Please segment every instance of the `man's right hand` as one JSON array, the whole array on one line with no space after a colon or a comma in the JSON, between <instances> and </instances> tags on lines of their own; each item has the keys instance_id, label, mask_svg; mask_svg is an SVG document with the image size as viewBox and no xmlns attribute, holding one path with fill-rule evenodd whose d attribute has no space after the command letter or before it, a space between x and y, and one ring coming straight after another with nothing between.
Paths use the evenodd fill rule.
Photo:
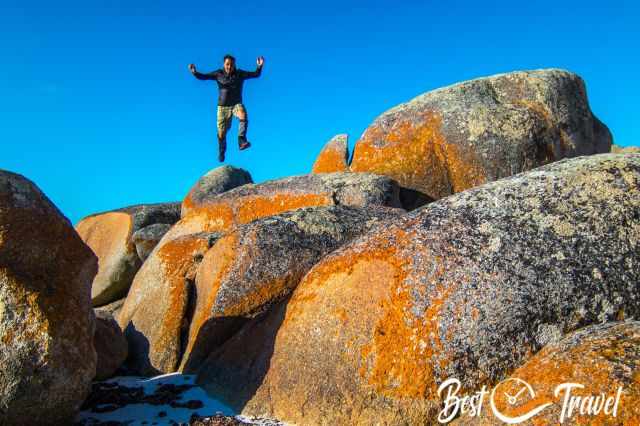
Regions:
<instances>
[{"instance_id":1,"label":"man's right hand","mask_svg":"<svg viewBox=\"0 0 640 426\"><path fill-rule=\"evenodd\" d=\"M188 67L190 71L192 74L196 72L196 68L194 64L189 64Z\"/></svg>"}]
</instances>

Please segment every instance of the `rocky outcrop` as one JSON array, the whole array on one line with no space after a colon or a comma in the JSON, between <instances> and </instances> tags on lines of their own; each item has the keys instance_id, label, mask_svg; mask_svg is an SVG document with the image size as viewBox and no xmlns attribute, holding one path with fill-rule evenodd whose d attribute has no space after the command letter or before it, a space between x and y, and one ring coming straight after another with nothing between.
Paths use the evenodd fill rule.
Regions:
<instances>
[{"instance_id":1,"label":"rocky outcrop","mask_svg":"<svg viewBox=\"0 0 640 426\"><path fill-rule=\"evenodd\" d=\"M303 175L273 180L257 184L247 184L209 199L198 206L190 209L188 214L184 217L165 235L164 239L169 240L178 236L201 232L223 232L262 217L275 215L283 212L305 207L337 205L346 205L363 207L379 205L393 207L401 207L398 186L391 178L362 173L328 173Z\"/></svg>"},{"instance_id":2,"label":"rocky outcrop","mask_svg":"<svg viewBox=\"0 0 640 426\"><path fill-rule=\"evenodd\" d=\"M180 213L180 203L159 203L133 206L93 215L84 218L76 225L76 229L86 244L92 249L99 259L99 269L92 285L92 301L95 306L105 305L125 296L132 281L142 262L136 250L136 245L132 240L132 236L135 232L148 226L159 223L170 225L178 221Z\"/></svg>"},{"instance_id":3,"label":"rocky outcrop","mask_svg":"<svg viewBox=\"0 0 640 426\"><path fill-rule=\"evenodd\" d=\"M153 249L171 227L170 224L157 223L159 224L153 224L143 228L133 233L131 237L131 241L135 246L139 259L144 262Z\"/></svg>"},{"instance_id":4,"label":"rocky outcrop","mask_svg":"<svg viewBox=\"0 0 640 426\"><path fill-rule=\"evenodd\" d=\"M136 276L125 301L116 319L124 332L129 346L128 368L142 375L153 375L162 372L171 372L177 369L189 325L186 319L190 317L193 308L195 272L205 253L215 242L220 235L215 233L198 233L183 236L167 241L156 247Z\"/></svg>"},{"instance_id":5,"label":"rocky outcrop","mask_svg":"<svg viewBox=\"0 0 640 426\"><path fill-rule=\"evenodd\" d=\"M609 152L612 138L608 129L592 113L588 104L584 82L577 75L561 70L549 69L504 74L467 81L426 93L387 111L375 119L356 143L350 169L355 172L369 172L392 177L403 187L417 191L433 199L438 199L490 181L513 175L567 157Z\"/></svg>"},{"instance_id":6,"label":"rocky outcrop","mask_svg":"<svg viewBox=\"0 0 640 426\"><path fill-rule=\"evenodd\" d=\"M344 134L340 134L335 136L327 142L318 156L312 168L312 173L322 173L345 172L349 172L348 157L348 135Z\"/></svg>"},{"instance_id":7,"label":"rocky outcrop","mask_svg":"<svg viewBox=\"0 0 640 426\"><path fill-rule=\"evenodd\" d=\"M212 353L200 371L198 381L247 415L264 415L299 424L429 424L441 408L436 386L450 376L460 378L464 389L477 389L480 385L494 383L521 365L544 346L581 327L626 316L639 317L638 284L640 277L640 155L604 154L561 161L450 196L380 226L322 259L301 281L290 300L257 321L252 321L217 351Z\"/></svg>"},{"instance_id":8,"label":"rocky outcrop","mask_svg":"<svg viewBox=\"0 0 640 426\"><path fill-rule=\"evenodd\" d=\"M97 259L77 234L71 224L33 182L20 175L0 170L0 342L0 425L21 425L69 424L89 391L96 364L96 356L93 346L95 319L91 306L90 291L91 282L97 271Z\"/></svg>"},{"instance_id":9,"label":"rocky outcrop","mask_svg":"<svg viewBox=\"0 0 640 426\"><path fill-rule=\"evenodd\" d=\"M129 342L131 368L142 374L152 374L175 371L187 340L183 334L187 332L192 311L187 314L189 300L194 301L193 277L186 279L187 275L195 271L204 254L220 233L260 218L304 207L321 205L399 206L397 185L389 178L365 174L338 174L306 175L271 181L256 185L248 184L223 193L194 208L165 234L136 276L124 306L117 319ZM225 321L227 333L223 338L245 320Z\"/></svg>"},{"instance_id":10,"label":"rocky outcrop","mask_svg":"<svg viewBox=\"0 0 640 426\"><path fill-rule=\"evenodd\" d=\"M530 419L517 423L526 426L547 424L586 425L637 425L640 421L640 375L640 322L630 321L591 326L573 333L559 341L548 345L508 378L496 386L494 403L499 415L514 418L521 416ZM505 425L494 413L488 404L478 417L461 416L455 425ZM519 396L514 405L506 398L506 394ZM517 394L525 386L523 382L531 386L533 395L526 391ZM556 389L564 383L571 383L581 386L561 387L556 396ZM548 404L548 406L532 416L533 410ZM569 402L565 407L565 398Z\"/></svg>"},{"instance_id":11,"label":"rocky outcrop","mask_svg":"<svg viewBox=\"0 0 640 426\"><path fill-rule=\"evenodd\" d=\"M95 380L105 380L113 376L117 370L127 358L128 350L127 342L118 324L110 313L103 310L95 309L96 321L96 327L94 337L94 345L97 355L97 363L96 367Z\"/></svg>"},{"instance_id":12,"label":"rocky outcrop","mask_svg":"<svg viewBox=\"0 0 640 426\"><path fill-rule=\"evenodd\" d=\"M222 237L206 254L199 267L196 278L197 301L191 322L187 347L182 360L182 368L186 373L195 371L206 356L230 335L230 324L238 324L237 318L252 318L264 312L275 303L287 297L306 272L325 255L379 223L397 216L403 210L384 208L360 208L343 206L305 208L261 219L239 227Z\"/></svg>"},{"instance_id":13,"label":"rocky outcrop","mask_svg":"<svg viewBox=\"0 0 640 426\"><path fill-rule=\"evenodd\" d=\"M616 145L615 144L611 146L611 152L614 153L626 154L627 153L640 153L640 147L630 146L625 147Z\"/></svg>"},{"instance_id":14,"label":"rocky outcrop","mask_svg":"<svg viewBox=\"0 0 640 426\"><path fill-rule=\"evenodd\" d=\"M185 217L192 209L197 208L211 198L217 195L243 185L253 183L252 177L248 171L228 165L225 165L212 170L200 178L190 190L182 203L181 212L181 216Z\"/></svg>"}]
</instances>

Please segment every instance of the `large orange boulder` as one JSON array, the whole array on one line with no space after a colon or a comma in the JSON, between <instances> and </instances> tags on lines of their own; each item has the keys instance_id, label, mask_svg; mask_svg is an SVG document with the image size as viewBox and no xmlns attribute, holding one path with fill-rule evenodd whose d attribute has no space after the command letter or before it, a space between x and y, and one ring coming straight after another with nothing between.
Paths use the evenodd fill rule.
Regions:
<instances>
[{"instance_id":1,"label":"large orange boulder","mask_svg":"<svg viewBox=\"0 0 640 426\"><path fill-rule=\"evenodd\" d=\"M454 425L502 425L513 419L523 418L517 424L525 426L549 425L553 424L602 426L607 425L634 426L640 424L640 321L627 321L586 327L548 345L498 385L491 389L493 396L486 395L483 408L477 416L469 416L470 412L464 413ZM454 408L443 414L443 420L455 410Z\"/></svg>"},{"instance_id":2,"label":"large orange boulder","mask_svg":"<svg viewBox=\"0 0 640 426\"><path fill-rule=\"evenodd\" d=\"M640 314L637 298L640 269L640 155L604 154L565 160L447 197L406 215L380 225L322 259L304 277L287 304L246 325L236 336L210 355L200 370L198 382L245 414L272 417L297 424L428 424L434 422L442 402L436 388L449 377L457 377L467 390L502 379L556 337L581 327L617 318L621 312L633 318Z\"/></svg>"},{"instance_id":3,"label":"large orange boulder","mask_svg":"<svg viewBox=\"0 0 640 426\"><path fill-rule=\"evenodd\" d=\"M20 175L0 170L0 366L0 425L35 425L70 424L87 394L96 368L96 355L93 345L95 318L91 305L90 286L98 267L96 257L78 235L71 224L33 182Z\"/></svg>"},{"instance_id":4,"label":"large orange boulder","mask_svg":"<svg viewBox=\"0 0 640 426\"><path fill-rule=\"evenodd\" d=\"M360 208L344 206L306 208L260 219L237 228L222 237L206 254L198 269L196 280L197 299L190 327L187 347L182 359L182 369L186 372L193 372L199 367L203 359L229 336L229 324L240 318L253 318L266 311L274 304L288 296L306 272L325 255L379 223L397 216L403 210L383 208Z\"/></svg>"},{"instance_id":5,"label":"large orange boulder","mask_svg":"<svg viewBox=\"0 0 640 426\"><path fill-rule=\"evenodd\" d=\"M99 269L92 285L92 301L94 306L105 305L125 296L134 277L141 265L143 260L139 256L133 236L138 231L155 224L173 224L179 220L180 212L180 203L159 203L157 204L137 205L88 216L77 223L76 230L88 246L92 249L99 259Z\"/></svg>"},{"instance_id":6,"label":"large orange boulder","mask_svg":"<svg viewBox=\"0 0 640 426\"><path fill-rule=\"evenodd\" d=\"M197 233L174 238L156 247L135 277L124 303L117 314L116 319L128 342L128 352L127 367L131 370L143 375L153 375L177 370L189 325L186 319L190 316L188 312L195 300L194 284L197 267L207 251L220 235L215 233Z\"/></svg>"},{"instance_id":7,"label":"large orange boulder","mask_svg":"<svg viewBox=\"0 0 640 426\"><path fill-rule=\"evenodd\" d=\"M322 173L345 172L349 172L348 157L348 135L344 134L340 134L335 136L327 142L318 156L312 168L312 173Z\"/></svg>"},{"instance_id":8,"label":"large orange boulder","mask_svg":"<svg viewBox=\"0 0 640 426\"><path fill-rule=\"evenodd\" d=\"M403 187L418 191L434 200L475 186L537 167L566 157L609 152L612 140L610 132L592 113L589 107L584 83L579 76L563 70L550 69L534 71L515 72L467 81L426 93L387 111L374 120L356 143L350 168L355 172L369 172L392 177Z\"/></svg>"}]
</instances>

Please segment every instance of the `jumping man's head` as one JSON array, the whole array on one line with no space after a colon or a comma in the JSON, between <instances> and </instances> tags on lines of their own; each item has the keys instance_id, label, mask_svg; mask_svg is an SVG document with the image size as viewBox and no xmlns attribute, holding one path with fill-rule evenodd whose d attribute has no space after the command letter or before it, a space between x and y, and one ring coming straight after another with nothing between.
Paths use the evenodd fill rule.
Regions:
<instances>
[{"instance_id":1,"label":"jumping man's head","mask_svg":"<svg viewBox=\"0 0 640 426\"><path fill-rule=\"evenodd\" d=\"M232 73L235 69L235 58L228 54L224 56L223 65L224 71L227 75L228 74Z\"/></svg>"}]
</instances>

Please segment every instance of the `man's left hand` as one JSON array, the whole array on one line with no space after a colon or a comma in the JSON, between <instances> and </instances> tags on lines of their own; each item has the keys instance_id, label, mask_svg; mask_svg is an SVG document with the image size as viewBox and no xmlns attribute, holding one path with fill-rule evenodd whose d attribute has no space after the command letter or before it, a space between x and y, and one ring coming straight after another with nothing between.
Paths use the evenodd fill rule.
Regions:
<instances>
[{"instance_id":1,"label":"man's left hand","mask_svg":"<svg viewBox=\"0 0 640 426\"><path fill-rule=\"evenodd\" d=\"M260 56L257 59L257 65L260 67L262 67L264 63L264 57Z\"/></svg>"}]
</instances>

